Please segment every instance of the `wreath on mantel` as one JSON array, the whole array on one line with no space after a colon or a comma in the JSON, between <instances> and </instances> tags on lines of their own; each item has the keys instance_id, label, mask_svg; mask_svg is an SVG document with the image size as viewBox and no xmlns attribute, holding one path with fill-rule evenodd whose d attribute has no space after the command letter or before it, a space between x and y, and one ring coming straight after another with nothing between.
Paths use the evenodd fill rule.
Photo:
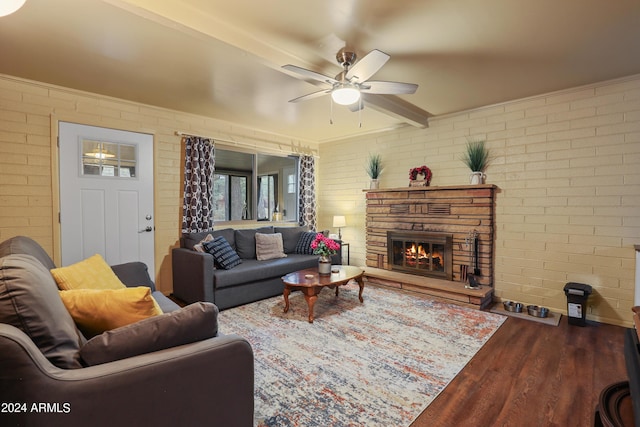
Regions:
<instances>
[{"instance_id":1,"label":"wreath on mantel","mask_svg":"<svg viewBox=\"0 0 640 427\"><path fill-rule=\"evenodd\" d=\"M410 169L409 174L410 186L418 184L416 182L419 175L424 176L424 185L429 186L432 176L432 171L425 165L424 165Z\"/></svg>"}]
</instances>

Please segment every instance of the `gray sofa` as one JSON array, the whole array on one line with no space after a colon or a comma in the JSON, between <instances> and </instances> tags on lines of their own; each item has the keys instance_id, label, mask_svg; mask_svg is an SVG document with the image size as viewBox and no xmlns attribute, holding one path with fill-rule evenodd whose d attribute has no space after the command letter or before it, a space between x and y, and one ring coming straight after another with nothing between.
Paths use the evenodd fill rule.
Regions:
<instances>
[{"instance_id":1,"label":"gray sofa","mask_svg":"<svg viewBox=\"0 0 640 427\"><path fill-rule=\"evenodd\" d=\"M284 287L281 278L288 273L307 268L318 267L318 256L311 254L301 254L296 249L299 245L302 234L308 231L308 227L276 227L268 226L254 229L233 229L229 228L207 232L193 233L185 233L180 240L180 248L172 249L173 295L186 303L201 301L213 302L220 310L283 294ZM240 264L230 269L216 268L213 257L210 253L195 251L194 246L203 240L208 235L224 237L242 260ZM286 257L268 260L256 260L256 233L270 234L281 233ZM332 257L332 264L341 264L342 255L340 251Z\"/></svg>"},{"instance_id":2,"label":"gray sofa","mask_svg":"<svg viewBox=\"0 0 640 427\"><path fill-rule=\"evenodd\" d=\"M253 353L249 342L236 335L222 335L217 332L217 308L211 304L201 303L182 308L156 290L144 264L136 262L111 267L126 286L149 286L164 313L108 332L87 340L79 330L61 300L58 289L49 271L55 265L45 251L34 240L24 237L14 237L0 244L0 402L8 405L0 415L0 425L58 426L110 426L143 425L163 426L192 425L253 426L254 378ZM202 312L197 323L184 322L186 313ZM86 348L99 351L93 353L100 361L88 362ZM127 352L130 357L115 357Z\"/></svg>"}]
</instances>

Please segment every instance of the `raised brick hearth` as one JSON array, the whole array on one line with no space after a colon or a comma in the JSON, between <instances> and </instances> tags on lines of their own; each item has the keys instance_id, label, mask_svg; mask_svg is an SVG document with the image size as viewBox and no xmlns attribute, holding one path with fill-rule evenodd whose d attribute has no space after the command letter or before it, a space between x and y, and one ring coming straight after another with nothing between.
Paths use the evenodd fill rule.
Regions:
<instances>
[{"instance_id":1,"label":"raised brick hearth","mask_svg":"<svg viewBox=\"0 0 640 427\"><path fill-rule=\"evenodd\" d=\"M483 307L489 304L491 300L494 275L493 267L494 247L494 198L496 189L495 185L468 185L452 187L411 187L373 190L366 190L367 207L366 212L366 266L372 268L367 279L374 283L428 293L458 302ZM416 231L432 233L445 233L453 236L453 281L448 281L416 276L406 273L390 272L391 268L388 257L387 231ZM464 288L464 272L473 273L477 265L478 273L477 277L483 288L481 295L476 291L468 292ZM478 239L477 252L477 264L475 261L473 239L474 235ZM451 291L447 294L447 285Z\"/></svg>"}]
</instances>

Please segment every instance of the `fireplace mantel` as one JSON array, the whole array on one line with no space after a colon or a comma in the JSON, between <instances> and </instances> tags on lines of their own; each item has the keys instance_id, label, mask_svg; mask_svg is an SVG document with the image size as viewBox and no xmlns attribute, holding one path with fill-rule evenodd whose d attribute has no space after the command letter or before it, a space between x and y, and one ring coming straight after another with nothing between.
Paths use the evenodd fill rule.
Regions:
<instances>
[{"instance_id":1,"label":"fireplace mantel","mask_svg":"<svg viewBox=\"0 0 640 427\"><path fill-rule=\"evenodd\" d=\"M463 272L466 268L472 273L476 265L473 259L474 249L470 239L475 235L479 242L477 254L479 276L479 282L484 285L493 286L494 278L494 229L495 213L494 200L497 187L491 183L479 185L408 187L364 190L366 194L366 266L390 271L387 246L387 231L416 231L448 233L453 235L453 282L463 282Z\"/></svg>"},{"instance_id":2,"label":"fireplace mantel","mask_svg":"<svg viewBox=\"0 0 640 427\"><path fill-rule=\"evenodd\" d=\"M425 192L449 190L468 190L489 189L494 190L498 188L493 184L479 184L477 185L470 185L448 186L435 186L413 187L405 187L373 189L364 189L363 191L367 193L380 193L393 192L404 191L415 192L413 191L421 192Z\"/></svg>"}]
</instances>

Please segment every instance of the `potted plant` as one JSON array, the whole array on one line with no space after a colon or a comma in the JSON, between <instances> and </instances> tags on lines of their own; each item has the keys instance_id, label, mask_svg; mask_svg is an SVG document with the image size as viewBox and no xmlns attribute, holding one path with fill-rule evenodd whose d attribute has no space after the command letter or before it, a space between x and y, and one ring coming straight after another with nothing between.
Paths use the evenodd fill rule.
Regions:
<instances>
[{"instance_id":1,"label":"potted plant","mask_svg":"<svg viewBox=\"0 0 640 427\"><path fill-rule=\"evenodd\" d=\"M469 168L472 172L470 175L470 184L482 184L484 179L486 176L484 172L490 161L489 154L489 150L486 146L484 140L468 140L466 146L466 150L462 155L461 159Z\"/></svg>"},{"instance_id":2,"label":"potted plant","mask_svg":"<svg viewBox=\"0 0 640 427\"><path fill-rule=\"evenodd\" d=\"M340 245L332 239L325 236L321 233L317 233L315 239L311 244L311 249L313 250L313 254L319 255L319 263L318 267L320 275L327 275L331 273L331 256L335 255L340 248Z\"/></svg>"},{"instance_id":3,"label":"potted plant","mask_svg":"<svg viewBox=\"0 0 640 427\"><path fill-rule=\"evenodd\" d=\"M379 188L379 177L383 169L381 157L379 154L370 154L366 166L366 171L371 179L370 185L370 189L375 189Z\"/></svg>"}]
</instances>

